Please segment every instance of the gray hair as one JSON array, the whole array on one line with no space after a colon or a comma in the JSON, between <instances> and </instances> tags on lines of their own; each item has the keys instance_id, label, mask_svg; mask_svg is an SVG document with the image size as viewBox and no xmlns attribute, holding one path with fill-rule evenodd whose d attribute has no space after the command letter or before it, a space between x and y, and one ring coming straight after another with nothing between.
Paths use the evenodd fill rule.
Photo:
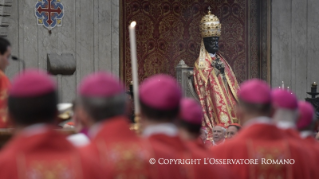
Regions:
<instances>
[{"instance_id":1,"label":"gray hair","mask_svg":"<svg viewBox=\"0 0 319 179\"><path fill-rule=\"evenodd\" d=\"M225 134L226 134L227 131L226 128L219 126L214 126L213 129L216 127L220 127Z\"/></svg>"},{"instance_id":2,"label":"gray hair","mask_svg":"<svg viewBox=\"0 0 319 179\"><path fill-rule=\"evenodd\" d=\"M126 111L127 97L125 93L121 93L121 94L115 96L103 98L99 97L83 97L83 96L79 98L78 103L79 105L83 106L84 110L97 122L99 121L106 120L106 119L121 115L124 115Z\"/></svg>"}]
</instances>

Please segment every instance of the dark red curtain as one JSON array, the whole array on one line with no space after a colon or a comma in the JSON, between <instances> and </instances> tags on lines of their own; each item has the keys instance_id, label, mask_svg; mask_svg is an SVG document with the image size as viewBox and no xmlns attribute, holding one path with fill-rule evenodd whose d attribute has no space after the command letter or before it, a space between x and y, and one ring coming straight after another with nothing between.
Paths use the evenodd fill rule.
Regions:
<instances>
[{"instance_id":1,"label":"dark red curtain","mask_svg":"<svg viewBox=\"0 0 319 179\"><path fill-rule=\"evenodd\" d=\"M207 12L210 5L213 14L217 15L222 24L222 34L220 40L220 52L225 58L231 66L237 77L239 82L241 82L249 78L260 76L259 53L259 24L258 0L158 0L122 0L121 14L123 27L122 34L122 52L121 75L127 86L131 80L131 68L130 49L128 27L131 21L137 21L137 40L138 62L139 67L138 72L140 81L152 75L160 73L165 73L175 76L175 68L180 60L184 60L188 66L193 67L194 63L198 57L201 39L199 28L199 24L201 19Z\"/></svg>"}]
</instances>

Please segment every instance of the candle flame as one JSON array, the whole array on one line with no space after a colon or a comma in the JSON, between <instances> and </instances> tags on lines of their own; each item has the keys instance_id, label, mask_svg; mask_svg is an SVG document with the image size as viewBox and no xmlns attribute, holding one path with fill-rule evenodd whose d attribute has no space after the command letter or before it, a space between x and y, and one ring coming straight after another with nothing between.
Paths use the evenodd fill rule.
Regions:
<instances>
[{"instance_id":1,"label":"candle flame","mask_svg":"<svg viewBox=\"0 0 319 179\"><path fill-rule=\"evenodd\" d=\"M130 26L133 27L135 27L137 23L135 22L137 21L132 21L134 22L131 22Z\"/></svg>"}]
</instances>

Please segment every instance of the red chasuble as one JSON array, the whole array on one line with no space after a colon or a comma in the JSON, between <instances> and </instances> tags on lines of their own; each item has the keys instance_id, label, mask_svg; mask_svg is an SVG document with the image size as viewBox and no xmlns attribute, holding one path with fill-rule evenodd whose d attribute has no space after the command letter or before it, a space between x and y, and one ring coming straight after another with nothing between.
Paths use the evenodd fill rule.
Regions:
<instances>
[{"instance_id":1,"label":"red chasuble","mask_svg":"<svg viewBox=\"0 0 319 179\"><path fill-rule=\"evenodd\" d=\"M20 133L9 142L1 152L0 157L0 179L44 179L48 178L53 179L90 179L101 178L100 171L97 165L93 160L82 155L80 153L72 144L67 141L64 135L57 133L53 128L48 127L40 129L43 131L31 131Z\"/></svg>"},{"instance_id":2,"label":"red chasuble","mask_svg":"<svg viewBox=\"0 0 319 179\"><path fill-rule=\"evenodd\" d=\"M155 157L156 155L160 155L161 149L152 150L149 143L145 140L139 138L134 132L130 130L129 120L124 117L115 117L102 123L98 132L93 138L88 146L83 147L81 151L83 154L99 160L104 172L105 178L120 178L124 179L143 178L147 179L150 178L174 178L170 176L174 171L167 165L150 165L150 159Z\"/></svg>"},{"instance_id":3,"label":"red chasuble","mask_svg":"<svg viewBox=\"0 0 319 179\"><path fill-rule=\"evenodd\" d=\"M294 147L301 151L301 157L307 165L301 167L305 167L303 168L299 168L302 170L310 170L311 174L311 178L319 178L319 174L317 171L317 167L319 164L319 155L318 151L315 150L315 145L312 144L305 140L301 138L299 132L292 128L287 128L289 129L283 129L284 132L287 136L291 142Z\"/></svg>"},{"instance_id":4,"label":"red chasuble","mask_svg":"<svg viewBox=\"0 0 319 179\"><path fill-rule=\"evenodd\" d=\"M170 154L172 159L201 159L199 163L188 164L184 163L179 165L177 161L177 167L180 169L175 171L176 176L173 178L201 179L208 178L228 179L232 178L232 174L227 170L225 168L218 165L214 165L204 164L204 158L210 158L211 155L198 148L198 144L189 144L185 143L177 136L174 137L163 134L154 134L149 137L149 140L153 148L162 148L166 150ZM171 167L176 167L176 165L172 164ZM163 156L157 156L160 158ZM203 148L204 146L199 147Z\"/></svg>"},{"instance_id":5,"label":"red chasuble","mask_svg":"<svg viewBox=\"0 0 319 179\"><path fill-rule=\"evenodd\" d=\"M207 157L211 155L211 154L208 149L205 145L204 143L203 145L202 139L198 138L197 140L190 140L186 141L187 146L192 150L193 150L197 151L196 150L202 153L206 153L204 154L207 155Z\"/></svg>"},{"instance_id":6,"label":"red chasuble","mask_svg":"<svg viewBox=\"0 0 319 179\"><path fill-rule=\"evenodd\" d=\"M7 118L7 91L10 86L10 82L6 75L0 70L0 128L6 128L8 127Z\"/></svg>"},{"instance_id":7,"label":"red chasuble","mask_svg":"<svg viewBox=\"0 0 319 179\"><path fill-rule=\"evenodd\" d=\"M211 140L206 140L204 145L205 145L206 148L210 148L213 147L213 144Z\"/></svg>"},{"instance_id":8,"label":"red chasuble","mask_svg":"<svg viewBox=\"0 0 319 179\"><path fill-rule=\"evenodd\" d=\"M196 90L200 100L201 105L203 110L205 127L209 128L208 133L208 139L212 139L212 130L214 126L218 124L222 124L227 127L229 125L238 121L234 111L235 106L237 102L237 92L239 88L236 78L230 66L224 58L220 54L216 54L225 65L225 80L220 73L216 75L213 67L211 67L212 62L216 60L216 57L211 57L206 51L205 56L205 69L198 68L199 59L195 62L194 75L194 81Z\"/></svg>"},{"instance_id":9,"label":"red chasuble","mask_svg":"<svg viewBox=\"0 0 319 179\"><path fill-rule=\"evenodd\" d=\"M311 172L309 168L313 163L305 163L303 152L294 146L283 131L277 128L275 125L262 123L255 123L242 129L240 133L232 139L227 142L223 145L214 147L211 150L216 157L220 159L236 159L228 161L240 161L240 159L258 159L258 164L247 164L243 163L229 164L227 165L236 175L240 179L254 179L259 178L268 179L272 178L291 179L310 178ZM285 159L295 159L295 164L268 164L270 160L274 161L278 160L278 162L282 161Z\"/></svg>"}]
</instances>

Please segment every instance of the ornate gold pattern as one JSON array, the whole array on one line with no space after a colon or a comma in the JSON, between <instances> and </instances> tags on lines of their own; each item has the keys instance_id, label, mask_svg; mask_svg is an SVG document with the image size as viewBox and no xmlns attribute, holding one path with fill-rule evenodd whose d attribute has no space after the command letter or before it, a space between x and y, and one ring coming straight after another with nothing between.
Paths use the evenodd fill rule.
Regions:
<instances>
[{"instance_id":1,"label":"ornate gold pattern","mask_svg":"<svg viewBox=\"0 0 319 179\"><path fill-rule=\"evenodd\" d=\"M250 177L248 178L260 178L269 179L274 178L278 179L283 178L292 178L292 165L288 164L273 164L269 165L267 164L262 164L261 158L262 159L263 158L266 160L270 159L273 160L278 160L278 161L286 159L291 159L291 156L290 152L289 145L286 141L282 142L278 142L269 144L255 141L256 142L254 142L250 140L246 143L248 151L248 158L258 159L259 163L256 165L250 165Z\"/></svg>"},{"instance_id":2,"label":"ornate gold pattern","mask_svg":"<svg viewBox=\"0 0 319 179\"><path fill-rule=\"evenodd\" d=\"M154 155L145 142L145 144L129 142L130 141L122 142L118 142L111 144L107 144L103 141L98 141L97 145L102 166L113 169L112 173L116 175L111 178L121 178L125 179L136 178L150 178L149 174L158 173L158 171L150 165L149 166L148 160Z\"/></svg>"},{"instance_id":3,"label":"ornate gold pattern","mask_svg":"<svg viewBox=\"0 0 319 179\"><path fill-rule=\"evenodd\" d=\"M227 84L224 84L223 76L219 75L217 76L214 71L214 68L210 66L211 62L217 58L211 58L205 49L205 61L202 62L207 66L203 69L198 67L198 62L200 61L201 55L195 63L195 67L194 74L195 80L194 80L197 93L199 96L200 102L202 106L204 115L204 126L212 129L214 125L221 123L225 126L227 126L233 122L237 122L237 118L233 110L237 102L236 95L238 88L238 84L235 76L230 67L224 59L218 53L217 55L221 58L219 59L225 63L225 72ZM209 130L209 139L211 136L211 130Z\"/></svg>"},{"instance_id":4,"label":"ornate gold pattern","mask_svg":"<svg viewBox=\"0 0 319 179\"><path fill-rule=\"evenodd\" d=\"M136 35L137 41L137 52L139 68L139 81L143 81L146 78L157 73L165 73L174 76L176 72L175 67L182 58L188 66L193 66L195 60L198 56L200 49L202 36L201 35L200 21L207 13L208 4L212 7L211 11L223 24L223 32L220 39L220 52L232 67L239 82L246 80L249 76L248 74L251 61L258 63L259 59L249 56L252 45L258 46L255 41L259 38L258 34L251 34L250 30L259 28L256 23L250 25L250 16L248 16L250 9L255 7L250 6L249 0L237 1L228 1L224 0L220 1L198 0L191 1L171 0L137 0L125 1L121 0L122 4L122 21L123 25L121 37L122 45L121 75L127 86L132 82L131 73L131 68L129 36L127 28L131 21L135 20L137 23ZM149 58L152 54L159 56L164 56L166 61L165 67L158 70L154 70L155 67L149 69L149 65L145 65L145 63L153 64L151 60L158 60ZM173 17L176 25L168 25L173 21ZM166 38L170 34L175 38ZM258 72L259 68L253 70ZM184 27L177 27L177 24ZM247 44L250 40L250 45Z\"/></svg>"},{"instance_id":5,"label":"ornate gold pattern","mask_svg":"<svg viewBox=\"0 0 319 179\"><path fill-rule=\"evenodd\" d=\"M69 157L67 156L62 159L50 160L48 160L32 159L23 154L19 154L17 158L18 174L20 179L66 179L77 178L81 179L82 177L82 173L80 169L78 168L79 166L77 165L80 161L76 155Z\"/></svg>"}]
</instances>

